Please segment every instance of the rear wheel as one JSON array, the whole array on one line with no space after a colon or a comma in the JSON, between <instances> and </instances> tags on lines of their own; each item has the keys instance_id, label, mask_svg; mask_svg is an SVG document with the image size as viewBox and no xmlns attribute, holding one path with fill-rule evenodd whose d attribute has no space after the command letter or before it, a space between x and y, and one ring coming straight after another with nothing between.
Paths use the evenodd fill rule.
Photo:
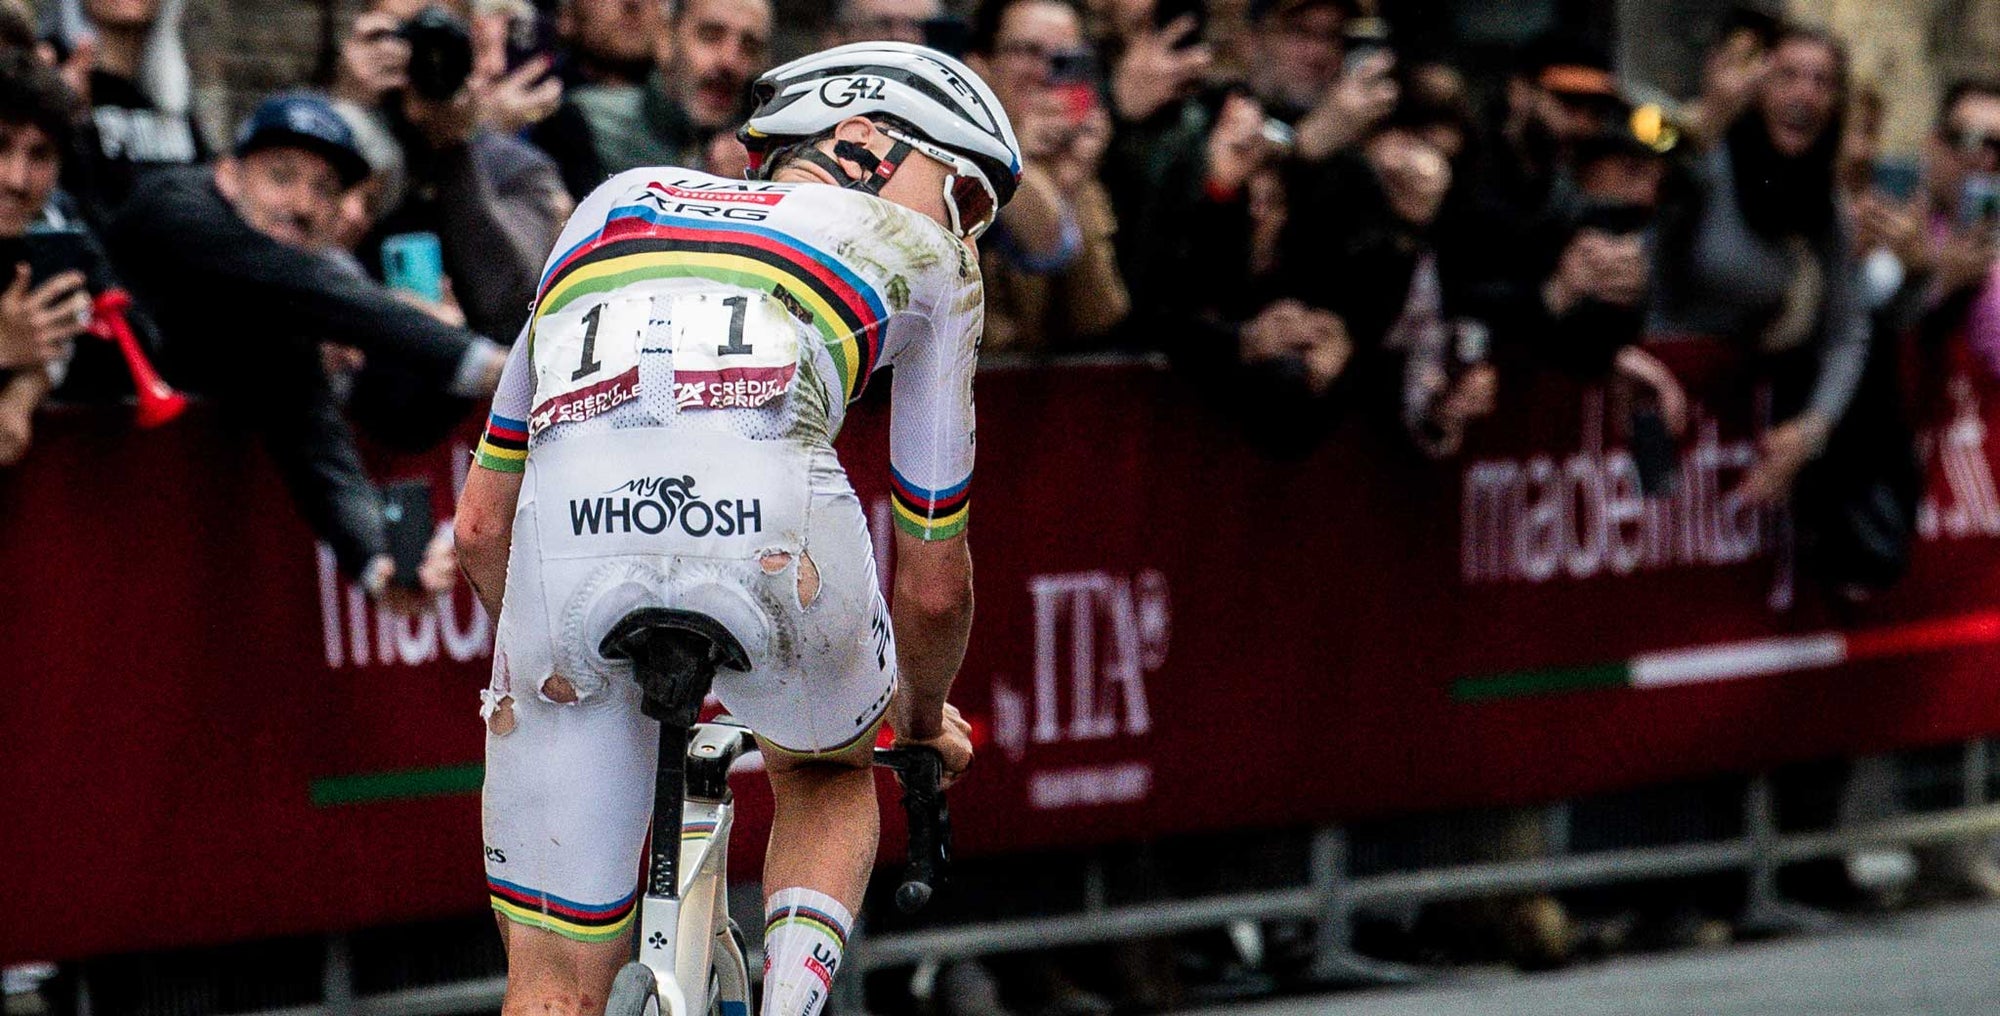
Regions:
<instances>
[{"instance_id":1,"label":"rear wheel","mask_svg":"<svg viewBox=\"0 0 2000 1016\"><path fill-rule=\"evenodd\" d=\"M619 971L608 993L605 1012L607 1016L664 1016L657 991L657 985L652 970L643 964L633 961Z\"/></svg>"}]
</instances>

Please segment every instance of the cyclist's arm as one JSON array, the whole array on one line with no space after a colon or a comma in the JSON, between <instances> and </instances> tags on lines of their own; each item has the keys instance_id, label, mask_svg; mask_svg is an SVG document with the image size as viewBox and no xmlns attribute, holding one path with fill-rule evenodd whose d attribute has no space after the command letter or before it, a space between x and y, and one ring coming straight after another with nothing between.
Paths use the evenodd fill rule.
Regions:
<instances>
[{"instance_id":1,"label":"cyclist's arm","mask_svg":"<svg viewBox=\"0 0 2000 1016\"><path fill-rule=\"evenodd\" d=\"M928 740L944 730L944 705L968 642L973 611L972 566L966 538L974 447L973 376L983 319L983 300L976 266L964 261L929 308L929 317L899 323L908 326L896 338L905 340L894 356L890 458L897 555L891 603L901 684L893 721L904 740Z\"/></svg>"},{"instance_id":2,"label":"cyclist's arm","mask_svg":"<svg viewBox=\"0 0 2000 1016\"><path fill-rule=\"evenodd\" d=\"M896 561L892 611L900 685L892 723L900 737L914 741L929 740L943 734L944 708L952 683L964 657L970 633L973 610L972 565L967 540L963 533L942 541L927 541L899 529L896 535Z\"/></svg>"},{"instance_id":3,"label":"cyclist's arm","mask_svg":"<svg viewBox=\"0 0 2000 1016\"><path fill-rule=\"evenodd\" d=\"M458 557L463 571L491 617L498 618L503 597L512 526L526 464L527 418L533 394L533 377L530 359L531 340L525 328L510 352L495 394L492 410L459 501L454 530Z\"/></svg>"}]
</instances>

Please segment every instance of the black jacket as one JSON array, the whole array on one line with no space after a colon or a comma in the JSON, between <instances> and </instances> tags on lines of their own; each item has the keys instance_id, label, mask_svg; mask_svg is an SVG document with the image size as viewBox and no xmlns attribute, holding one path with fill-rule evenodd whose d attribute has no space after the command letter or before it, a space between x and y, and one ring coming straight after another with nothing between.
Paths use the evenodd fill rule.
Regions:
<instances>
[{"instance_id":1,"label":"black jacket","mask_svg":"<svg viewBox=\"0 0 2000 1016\"><path fill-rule=\"evenodd\" d=\"M351 429L341 415L319 357L322 341L358 347L370 360L396 363L442 401L475 335L446 325L399 301L379 285L315 253L283 244L251 228L215 189L209 169L198 168L158 173L143 180L104 238L135 297L149 308L163 335L162 370L176 385L213 395L260 434L307 521L331 545L343 569L354 575L369 558L386 550L380 498L361 466Z\"/></svg>"}]
</instances>

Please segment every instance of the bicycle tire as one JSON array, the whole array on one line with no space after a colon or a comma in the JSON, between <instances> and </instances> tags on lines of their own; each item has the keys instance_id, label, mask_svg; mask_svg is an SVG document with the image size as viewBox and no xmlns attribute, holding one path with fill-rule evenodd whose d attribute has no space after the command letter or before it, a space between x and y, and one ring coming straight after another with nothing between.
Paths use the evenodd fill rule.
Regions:
<instances>
[{"instance_id":1,"label":"bicycle tire","mask_svg":"<svg viewBox=\"0 0 2000 1016\"><path fill-rule=\"evenodd\" d=\"M652 970L641 963L631 962L620 969L607 995L605 1016L665 1016L657 991L657 984Z\"/></svg>"}]
</instances>

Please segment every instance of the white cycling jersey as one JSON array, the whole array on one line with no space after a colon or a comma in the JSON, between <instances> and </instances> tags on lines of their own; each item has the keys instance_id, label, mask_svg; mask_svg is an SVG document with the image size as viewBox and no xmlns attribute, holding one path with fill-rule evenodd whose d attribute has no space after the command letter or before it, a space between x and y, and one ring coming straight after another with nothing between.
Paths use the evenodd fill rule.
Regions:
<instances>
[{"instance_id":1,"label":"white cycling jersey","mask_svg":"<svg viewBox=\"0 0 2000 1016\"><path fill-rule=\"evenodd\" d=\"M686 170L636 169L614 177L586 199L573 215L544 271L536 307L507 364L477 461L488 468L520 472L529 451L576 436L629 427L716 429L756 439L786 438L810 447L830 447L847 411L876 371L894 364L890 464L898 527L925 539L945 539L965 528L974 447L972 380L983 319L983 291L974 252L922 214L859 192L823 185L738 181Z\"/></svg>"},{"instance_id":2,"label":"white cycling jersey","mask_svg":"<svg viewBox=\"0 0 2000 1016\"><path fill-rule=\"evenodd\" d=\"M896 525L915 537L938 541L964 531L973 455L972 379L983 316L983 292L973 252L930 218L875 197L826 185L746 182L665 167L630 171L608 181L578 207L546 267L530 322L511 353L476 460L483 468L523 473L490 687L483 693L488 731L483 825L492 906L509 919L588 941L614 938L630 921L653 787L657 727L641 713L629 665L603 659L598 642L620 617L643 605L696 610L723 622L750 655L750 672L718 672L714 693L774 751L837 752L874 736L896 685L894 640L863 511L831 446L849 406L876 371L893 364L890 466ZM564 695L550 696L550 677L563 677Z\"/></svg>"}]
</instances>

